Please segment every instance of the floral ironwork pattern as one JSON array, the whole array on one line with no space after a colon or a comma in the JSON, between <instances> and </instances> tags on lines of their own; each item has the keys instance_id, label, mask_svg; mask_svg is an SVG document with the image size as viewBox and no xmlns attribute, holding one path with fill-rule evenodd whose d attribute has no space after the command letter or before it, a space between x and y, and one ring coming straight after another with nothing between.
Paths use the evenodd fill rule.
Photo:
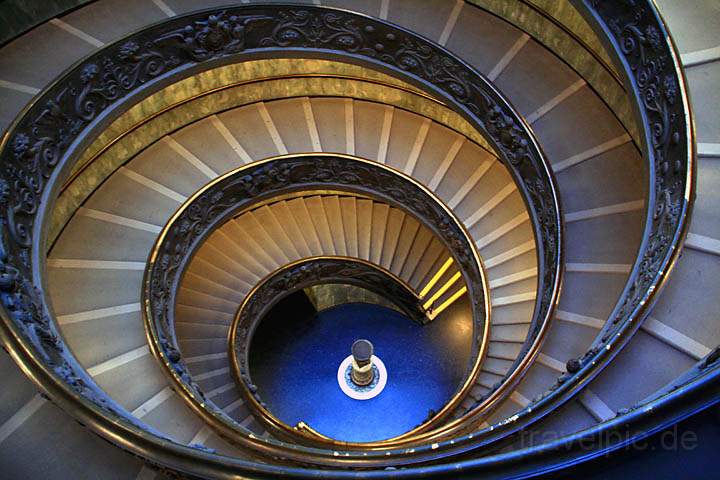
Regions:
<instances>
[{"instance_id":1,"label":"floral ironwork pattern","mask_svg":"<svg viewBox=\"0 0 720 480\"><path fill-rule=\"evenodd\" d=\"M486 437L500 436L523 428L544 412L556 407L578 390L577 386L599 372L625 344L640 325L658 289L664 282L677 255L688 224L688 213L692 200L694 158L689 142L692 138L692 124L688 122L688 106L682 95L680 85L683 78L675 61L676 54L666 40L669 36L660 17L651 2L628 0L609 2L598 0L575 0L578 9L592 19L596 27L607 35L608 40L624 67L623 72L635 98L641 125L644 132L649 185L647 222L642 244L628 282L615 308L592 347L580 357L567 361L566 370L548 390L532 400L530 404L500 428L494 428L495 433ZM712 353L698 365L699 372L715 363Z\"/></svg>"},{"instance_id":2,"label":"floral ironwork pattern","mask_svg":"<svg viewBox=\"0 0 720 480\"><path fill-rule=\"evenodd\" d=\"M398 27L368 17L312 6L297 7L262 5L229 8L174 17L99 50L47 88L11 127L0 150L0 300L4 311L3 336L12 339L26 367L53 379L55 390L74 400L89 418L113 419L114 428L129 432L141 431L129 414L123 413L81 368L63 342L42 291L36 289L43 276L43 229L56 187L71 168L86 138L99 126L112 119L121 106L171 80L223 62L241 61L244 55L281 55L301 49L331 58L366 63L385 68L441 96L484 133L506 163L528 205L538 241L540 280L532 331L548 320L560 284L560 217L555 188L546 161L519 115L481 75L440 47ZM207 208L190 213L181 227L189 234L204 227L208 215L239 198L210 198L203 199ZM243 196L257 196L263 192L265 182L278 181L286 172L279 170L236 181ZM168 265L168 274L175 272L177 260L175 252L167 252L159 261ZM438 223L438 232L451 239L455 226ZM340 179L347 172L344 164L326 173ZM164 346L169 359L179 358L179 354L167 340ZM388 197L394 201L408 201L399 190ZM457 259L465 268L468 259ZM276 455L291 455L278 449ZM461 244L450 245L455 252Z\"/></svg>"},{"instance_id":3,"label":"floral ironwork pattern","mask_svg":"<svg viewBox=\"0 0 720 480\"><path fill-rule=\"evenodd\" d=\"M168 359L177 358L173 319L174 298L185 266L194 252L206 237L227 218L259 201L293 191L322 188L334 188L373 196L412 213L444 242L463 272L473 307L473 317L476 323L476 346L483 338L485 315L483 279L468 237L457 220L449 218L448 213L422 189L391 171L368 162L330 155L317 154L282 158L256 164L224 177L183 208L155 249L156 257L154 264L149 266L145 295L152 312L151 322L156 326L160 343L168 352ZM183 376L188 374L178 361L176 371Z\"/></svg>"},{"instance_id":4,"label":"floral ironwork pattern","mask_svg":"<svg viewBox=\"0 0 720 480\"><path fill-rule=\"evenodd\" d=\"M665 39L669 36L653 7L642 2L626 1L614 3L586 0L584 9L606 32L620 59L624 63L628 82L634 92L645 133L649 185L648 218L642 246L623 295L604 328L601 337L585 354L568 365L568 372L575 374L600 363L600 358L607 355L616 339L625 336L635 330L643 317L642 311L668 273L668 268L677 252L677 247L684 234L691 199L688 195L692 173L692 151L688 147L688 137L692 127L686 120L687 108L680 93L679 82L683 81L674 62L674 57ZM560 378L555 390L570 378L566 375Z\"/></svg>"},{"instance_id":5,"label":"floral ironwork pattern","mask_svg":"<svg viewBox=\"0 0 720 480\"><path fill-rule=\"evenodd\" d=\"M278 158L245 166L212 182L196 197L181 208L156 244L146 271L143 302L147 311L146 324L158 353L171 379L181 388L190 392L192 398L201 400L205 409L230 429L226 435L246 430L211 402L207 401L202 390L194 381L180 354L175 334L174 317L175 300L185 269L195 252L209 235L229 219L258 202L296 191L321 190L338 190L363 194L401 208L414 216L436 235L445 245L459 266L467 285L474 324L473 359L477 356L482 346L486 327L486 291L480 266L470 239L459 222L424 189L391 169L367 161L329 154L305 154ZM253 385L248 376L241 373L251 394L255 394ZM279 276L273 284L286 285L285 276ZM297 274L306 274L312 271L305 269ZM365 284L373 285L379 281L375 279ZM257 302L259 306L268 302Z\"/></svg>"}]
</instances>

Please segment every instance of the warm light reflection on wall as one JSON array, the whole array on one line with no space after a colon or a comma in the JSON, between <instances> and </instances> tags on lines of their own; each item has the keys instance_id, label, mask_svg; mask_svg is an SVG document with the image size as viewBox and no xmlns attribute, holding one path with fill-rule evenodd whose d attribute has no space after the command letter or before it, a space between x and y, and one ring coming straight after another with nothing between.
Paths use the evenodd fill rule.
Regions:
<instances>
[{"instance_id":1,"label":"warm light reflection on wall","mask_svg":"<svg viewBox=\"0 0 720 480\"><path fill-rule=\"evenodd\" d=\"M429 316L431 320L435 318L463 295L467 292L467 287L463 286L460 290L457 291L446 300L439 306L435 309L430 312Z\"/></svg>"},{"instance_id":2,"label":"warm light reflection on wall","mask_svg":"<svg viewBox=\"0 0 720 480\"><path fill-rule=\"evenodd\" d=\"M429 293L432 288L440 279L444 274L450 267L454 261L452 257L449 257L441 267L421 291L418 296L422 299Z\"/></svg>"}]
</instances>

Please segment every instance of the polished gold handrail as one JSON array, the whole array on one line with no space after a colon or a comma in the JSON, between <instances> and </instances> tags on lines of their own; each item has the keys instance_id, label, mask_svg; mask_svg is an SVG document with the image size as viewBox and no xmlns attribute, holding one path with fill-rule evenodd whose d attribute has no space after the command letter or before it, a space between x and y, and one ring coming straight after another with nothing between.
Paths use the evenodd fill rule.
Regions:
<instances>
[{"instance_id":1,"label":"polished gold handrail","mask_svg":"<svg viewBox=\"0 0 720 480\"><path fill-rule=\"evenodd\" d=\"M114 139L91 157L90 161L83 164L82 169L86 168L115 143L131 132L150 122L164 113L199 98L236 86L275 80L287 77L264 77L259 79L234 83L192 96L179 102L174 103L133 125L125 132ZM368 79L346 75L314 74L296 74L286 78L335 78L349 80L358 80L364 82ZM431 422L427 422L408 433L415 434L427 429L429 425L435 424L447 416L451 409L447 405L438 412ZM504 386L493 394L493 402L483 402L475 410L485 410L488 415L488 406L496 402L504 397L509 387ZM464 294L465 290L461 288L452 294L443 304L437 306L433 315L434 316L440 313L440 307L445 308L452 302ZM418 94L414 89L403 89L394 84L372 80L371 83L390 88L397 88L405 93ZM425 94L422 97L440 106L445 106L445 104ZM529 360L518 365L518 370L525 370L530 364ZM71 183L73 179L66 181L65 188ZM468 384L467 389L471 388L473 384ZM514 380L515 376L511 376L510 381ZM454 407L461 402L454 402ZM541 342L535 342L538 346ZM82 173L78 171L76 175Z\"/></svg>"},{"instance_id":2,"label":"polished gold handrail","mask_svg":"<svg viewBox=\"0 0 720 480\"><path fill-rule=\"evenodd\" d=\"M271 162L286 159L309 157L337 157L376 168L411 184L434 202L437 207L450 219L464 235L481 280L483 294L482 303L484 313L482 337L477 338L478 350L464 382L456 393L436 415L429 421L398 437L378 442L345 442L332 440L331 445L335 448L352 446L361 449L374 450L402 445L407 437L416 438L418 434L441 419L457 407L474 384L487 351L490 327L491 306L487 276L480 256L465 226L457 219L455 215L433 192L413 178L389 166L346 154L305 153L275 156L253 163L241 166L213 180L189 197L175 213L161 231L151 251L143 280L143 316L147 336L153 355L157 358L168 378L178 387L177 391L190 407L215 429L223 437L236 443L245 444L246 438L242 430L230 426L233 422L229 417L208 411L205 399L197 396L174 367L161 346L161 338L155 321L151 303L152 293L152 273L157 264L165 239L175 228L177 222L185 211L198 199L218 184L240 176L246 171ZM269 415L261 416L269 426L279 431L296 437L302 433ZM324 439L304 436L298 440L304 439L324 443ZM255 401L253 406L260 412L265 411ZM240 215L241 211L232 213L232 218ZM251 209L254 205L248 205L246 209Z\"/></svg>"},{"instance_id":3,"label":"polished gold handrail","mask_svg":"<svg viewBox=\"0 0 720 480\"><path fill-rule=\"evenodd\" d=\"M124 133L115 137L77 168L69 178L64 182L59 194L62 194L73 181L91 164L99 157L128 134L156 118L180 106L201 98L234 88L276 80L283 80L297 78L324 78L361 81L367 83L398 90L419 96L440 106L447 107L444 103L422 91L405 87L401 85L384 82L380 80L347 75L313 73L311 74L288 74L280 76L270 76L235 82L201 92L162 108L128 128Z\"/></svg>"},{"instance_id":4,"label":"polished gold handrail","mask_svg":"<svg viewBox=\"0 0 720 480\"><path fill-rule=\"evenodd\" d=\"M180 471L226 477L239 472L269 473L265 465L229 459L224 463L213 453L175 444L148 431L132 420L129 413L117 408L77 364L58 335L43 292L38 291L43 281L43 249L39 246L46 231L45 216L59 185L58 179L72 163L83 139L116 113L125 100L152 90L161 83L154 68L150 77L121 86L117 97L92 105L95 109L79 118L77 112L66 112L77 125L45 158L42 173L32 180L35 197L23 196L26 204L14 211L23 218L12 218L13 224L3 226L3 239L11 243L2 256L3 265L13 282L3 282L3 300L13 299L4 304L2 331L12 337L14 354L21 358L25 366L39 375L41 384L58 395L62 400L75 405L74 413L98 433L132 451ZM384 50L382 60L368 57L371 64L384 64L384 68L409 77L446 97L479 128L488 119L487 135L503 152L503 157L512 168L521 163L529 170L514 170L521 188L529 186L519 181L527 177L537 182L543 190L523 191L532 207L542 208L553 219L546 224L549 240L543 251L549 253L546 260L554 266L553 247L560 245L560 232L554 227L560 221L556 192L544 157L529 130L506 100L481 77L447 52L416 35L383 22L366 17L312 6L302 6L306 14L364 23L358 35L371 40L371 51ZM28 149L42 133L25 127L47 114L65 114L66 104L52 103L60 92L89 81L98 86L96 61L102 60L102 55L123 53L119 68L128 68L127 46L138 46L133 43L122 44L118 42L95 54L76 66L37 98L50 103L34 103L12 127L14 152L6 150L8 135L3 140L2 157L6 164L26 173ZM295 446L248 438L246 444L257 451L277 459L304 461L310 458L331 467L407 464L429 459L435 447L399 452L391 460L367 451L367 456L342 459L322 457L329 452L315 452ZM379 30L389 40L402 36L437 54L446 66L452 66L461 77L475 81L470 99L458 96L464 86L457 83L437 82L425 70L406 71L409 59L385 55L398 45L375 42L370 34ZM262 5L194 13L167 20L125 39L140 40L144 49L147 39L193 28L196 23L215 21L216 15L262 13L265 18L278 22L282 7ZM201 69L217 59L230 61L235 58L237 43L231 44L203 59L186 59L197 51L183 51L182 64L175 54L164 75L184 75ZM360 56L346 40L318 53L358 60ZM505 118L489 117L474 102L489 104L493 113ZM288 46L276 44L294 37L273 38L273 54ZM549 295L555 298L558 280L557 276L550 278ZM174 43L162 53L171 53L187 45ZM53 131L50 141L67 131ZM56 116L49 120L65 121L68 117ZM446 454L452 454L453 448L445 446ZM275 35L270 25L265 33ZM260 39L248 35L248 41ZM553 267L549 274L558 274Z\"/></svg>"},{"instance_id":5,"label":"polished gold handrail","mask_svg":"<svg viewBox=\"0 0 720 480\"><path fill-rule=\"evenodd\" d=\"M312 79L341 80L366 83L390 91L402 92L409 98L416 97L428 102L431 109L439 112L432 120L466 138L496 158L496 153L483 143L477 143L480 138L468 136L469 132L462 128L467 122L454 112L443 102L423 92L419 92L411 87L376 79L346 74L312 73L295 73L287 75L273 76L269 72L260 78L235 82L197 93L170 104L149 114L133 124L128 126L105 142L83 162L81 166L73 170L71 174L60 189L59 198L61 202L68 196L68 189L75 184L92 165L110 151L115 145L144 128L152 125L166 114L199 100L237 88L289 79ZM304 96L317 97L317 94L306 93L288 96L265 98L235 105L230 108L238 108L264 101L297 98ZM411 112L423 116L421 110L363 97L344 97L386 105L393 105L394 108ZM50 234L48 250L51 250L70 218L62 218L60 227ZM453 114L452 120L458 119L459 126L440 119L442 108ZM221 113L224 109L214 109L198 117L194 117L191 121L199 121L211 115ZM74 201L70 197L62 206L66 209L75 207ZM183 123L175 131L187 126ZM164 133L170 135L173 131Z\"/></svg>"}]
</instances>

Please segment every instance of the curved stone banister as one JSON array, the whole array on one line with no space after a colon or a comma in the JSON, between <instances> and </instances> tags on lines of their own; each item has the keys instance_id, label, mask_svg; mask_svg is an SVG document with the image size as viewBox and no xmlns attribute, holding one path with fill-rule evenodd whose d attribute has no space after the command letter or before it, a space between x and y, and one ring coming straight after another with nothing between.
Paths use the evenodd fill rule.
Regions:
<instances>
[{"instance_id":1,"label":"curved stone banister","mask_svg":"<svg viewBox=\"0 0 720 480\"><path fill-rule=\"evenodd\" d=\"M126 103L144 97L162 85L212 66L254 57L305 54L370 65L391 72L439 96L480 129L508 167L526 201L538 241L539 292L531 329L533 342L527 344L522 355L530 359L537 350L557 297L560 282L561 246L560 210L552 175L529 128L501 95L478 73L440 47L402 29L374 19L326 8L273 5L237 7L174 17L103 48L72 68L43 92L22 113L3 139L0 154L0 192L2 247L0 258L0 289L3 308L2 336L14 357L27 373L67 411L102 435L143 456L188 472L203 468L194 461L209 454L149 435L150 430L112 402L79 366L59 334L44 292L44 246L49 214L58 189L91 136L127 107ZM415 457L433 458L446 453L427 448L401 454L396 463ZM267 453L264 443L253 440L252 444ZM334 459L329 464L341 466L351 462ZM241 462L234 464L241 471L249 465Z\"/></svg>"}]
</instances>

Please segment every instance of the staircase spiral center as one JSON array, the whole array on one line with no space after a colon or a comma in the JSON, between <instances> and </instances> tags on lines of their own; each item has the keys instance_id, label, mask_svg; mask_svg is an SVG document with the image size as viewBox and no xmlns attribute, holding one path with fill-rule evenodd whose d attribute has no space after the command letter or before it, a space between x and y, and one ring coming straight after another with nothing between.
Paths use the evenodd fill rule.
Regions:
<instances>
[{"instance_id":1,"label":"staircase spiral center","mask_svg":"<svg viewBox=\"0 0 720 480\"><path fill-rule=\"evenodd\" d=\"M374 348L371 342L365 339L359 339L354 342L351 349L351 355L345 358L338 368L337 377L340 388L348 397L358 400L369 400L379 395L383 390L387 382L387 371L383 362L374 353Z\"/></svg>"}]
</instances>

